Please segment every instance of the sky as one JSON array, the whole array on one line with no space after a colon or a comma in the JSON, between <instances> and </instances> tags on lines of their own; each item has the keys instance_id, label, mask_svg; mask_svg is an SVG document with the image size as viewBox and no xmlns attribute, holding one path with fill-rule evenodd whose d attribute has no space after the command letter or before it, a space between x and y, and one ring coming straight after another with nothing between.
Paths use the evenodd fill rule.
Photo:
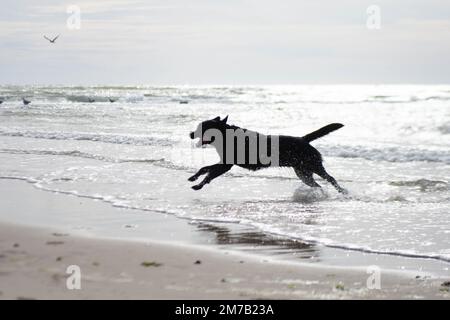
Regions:
<instances>
[{"instance_id":1,"label":"sky","mask_svg":"<svg viewBox=\"0 0 450 320\"><path fill-rule=\"evenodd\" d=\"M62 84L81 85L104 84L122 85L127 84L173 85L222 84L240 85L251 84L387 84L393 83L450 84L450 1L424 0L367 1L361 0L188 0L7 0L3 0L0 15L0 84ZM68 29L67 21L72 15L66 11L71 4L80 8L80 29ZM379 21L379 28L367 28L368 19ZM53 37L59 34L60 38L51 45L43 36ZM373 4L379 8L379 16L367 11Z\"/></svg>"}]
</instances>

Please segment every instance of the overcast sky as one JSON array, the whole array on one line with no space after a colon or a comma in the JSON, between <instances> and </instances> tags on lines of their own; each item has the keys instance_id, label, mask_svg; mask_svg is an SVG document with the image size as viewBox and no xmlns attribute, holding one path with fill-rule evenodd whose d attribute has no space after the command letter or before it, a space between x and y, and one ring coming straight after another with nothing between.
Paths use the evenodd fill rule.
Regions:
<instances>
[{"instance_id":1,"label":"overcast sky","mask_svg":"<svg viewBox=\"0 0 450 320\"><path fill-rule=\"evenodd\" d=\"M93 0L6 0L2 0L0 15L0 84L265 84L404 83L450 83L450 1L424 0L367 1L361 0L324 1L320 0ZM367 7L376 4L381 10L381 29L373 30L367 28ZM81 10L81 30L71 30L67 27L68 5L78 5ZM43 38L44 33L49 36L61 35L53 46Z\"/></svg>"}]
</instances>

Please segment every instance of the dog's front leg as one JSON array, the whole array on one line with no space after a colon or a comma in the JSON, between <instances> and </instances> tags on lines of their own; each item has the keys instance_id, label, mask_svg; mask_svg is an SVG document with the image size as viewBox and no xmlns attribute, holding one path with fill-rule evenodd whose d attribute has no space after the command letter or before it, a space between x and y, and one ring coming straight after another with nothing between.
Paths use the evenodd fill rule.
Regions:
<instances>
[{"instance_id":1,"label":"dog's front leg","mask_svg":"<svg viewBox=\"0 0 450 320\"><path fill-rule=\"evenodd\" d=\"M198 190L202 188L205 184L209 183L214 179L230 170L233 165L225 164L215 164L217 165L210 166L208 174L201 183L192 187L194 190Z\"/></svg>"},{"instance_id":2,"label":"dog's front leg","mask_svg":"<svg viewBox=\"0 0 450 320\"><path fill-rule=\"evenodd\" d=\"M208 171L215 165L210 165L212 166L206 166L199 169L197 173L192 176L188 178L188 181L192 181L191 182L195 181L202 175L208 173Z\"/></svg>"}]
</instances>

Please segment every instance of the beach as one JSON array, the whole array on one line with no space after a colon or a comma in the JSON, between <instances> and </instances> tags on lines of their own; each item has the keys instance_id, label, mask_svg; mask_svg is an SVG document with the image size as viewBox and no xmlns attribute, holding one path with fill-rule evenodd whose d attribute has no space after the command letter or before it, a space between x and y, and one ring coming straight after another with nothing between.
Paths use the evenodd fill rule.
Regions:
<instances>
[{"instance_id":1,"label":"beach","mask_svg":"<svg viewBox=\"0 0 450 320\"><path fill-rule=\"evenodd\" d=\"M157 308L175 304L182 309L174 316L201 315L206 319L209 299L280 300L277 318L304 309L282 300L450 299L450 63L449 1L378 3L310 1L129 1L116 0L64 2L9 1L1 8L0 93L0 300L55 299L150 299ZM228 315L258 313L247 308L231 309ZM204 307L183 308L200 299Z\"/></svg>"},{"instance_id":2,"label":"beach","mask_svg":"<svg viewBox=\"0 0 450 320\"><path fill-rule=\"evenodd\" d=\"M443 279L430 278L409 273L389 272L381 271L381 289L368 289L367 282L369 275L365 268L328 267L289 261L278 260L273 257L250 254L224 248L219 249L211 245L188 245L176 241L105 239L69 232L67 228L51 228L28 226L25 220L21 223L0 222L0 299L7 299L398 299L449 299L450 295L442 285ZM70 208L95 215L103 210L124 210L90 199L80 199L73 196L56 194L36 189L21 181L0 181L1 198L0 212L14 210L8 203L21 203L20 210L46 210L48 215L62 215ZM67 267L77 265L81 272L80 289L69 290L66 281L72 274L67 273ZM44 204L37 209L32 200L33 196Z\"/></svg>"},{"instance_id":3,"label":"beach","mask_svg":"<svg viewBox=\"0 0 450 320\"><path fill-rule=\"evenodd\" d=\"M0 108L0 178L26 181L43 190L103 201L117 207L135 209L142 214L139 232L157 212L192 222L204 221L213 227L228 225L246 226L266 234L274 234L316 246L385 255L417 257L450 263L449 238L450 217L448 213L450 184L448 174L450 167L448 105L450 90L446 85L342 85L300 86L77 86L0 86L0 97L7 98ZM326 180L316 177L324 192L317 192L301 182L291 168L269 168L255 172L235 167L199 191L192 191L193 183L188 180L199 168L216 163L219 157L213 148L196 148L189 135L202 121L227 114L229 124L264 133L289 135L299 137L333 122L343 123L344 127L311 143L322 154L324 167L349 193L345 196L337 192ZM123 224L133 224L129 215L97 214L95 219L86 214L74 215L46 216L44 209L36 222L31 215L34 224L55 225L73 224L82 229L87 218L93 227L108 232L108 223L121 220ZM23 94L34 101L25 107L19 99ZM113 97L118 100L111 104L107 97ZM350 264L347 260L333 263Z\"/></svg>"}]
</instances>

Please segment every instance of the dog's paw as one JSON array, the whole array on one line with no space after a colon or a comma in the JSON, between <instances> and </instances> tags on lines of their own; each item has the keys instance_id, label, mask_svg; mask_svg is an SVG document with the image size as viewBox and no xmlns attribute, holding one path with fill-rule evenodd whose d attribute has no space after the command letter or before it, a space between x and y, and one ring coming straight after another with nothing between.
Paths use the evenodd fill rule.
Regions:
<instances>
[{"instance_id":1,"label":"dog's paw","mask_svg":"<svg viewBox=\"0 0 450 320\"><path fill-rule=\"evenodd\" d=\"M198 177L194 175L194 176L189 177L188 180L188 181L192 182L197 180Z\"/></svg>"},{"instance_id":2,"label":"dog's paw","mask_svg":"<svg viewBox=\"0 0 450 320\"><path fill-rule=\"evenodd\" d=\"M204 186L202 185L198 184L200 185L195 185L191 187L193 190L199 190Z\"/></svg>"}]
</instances>

